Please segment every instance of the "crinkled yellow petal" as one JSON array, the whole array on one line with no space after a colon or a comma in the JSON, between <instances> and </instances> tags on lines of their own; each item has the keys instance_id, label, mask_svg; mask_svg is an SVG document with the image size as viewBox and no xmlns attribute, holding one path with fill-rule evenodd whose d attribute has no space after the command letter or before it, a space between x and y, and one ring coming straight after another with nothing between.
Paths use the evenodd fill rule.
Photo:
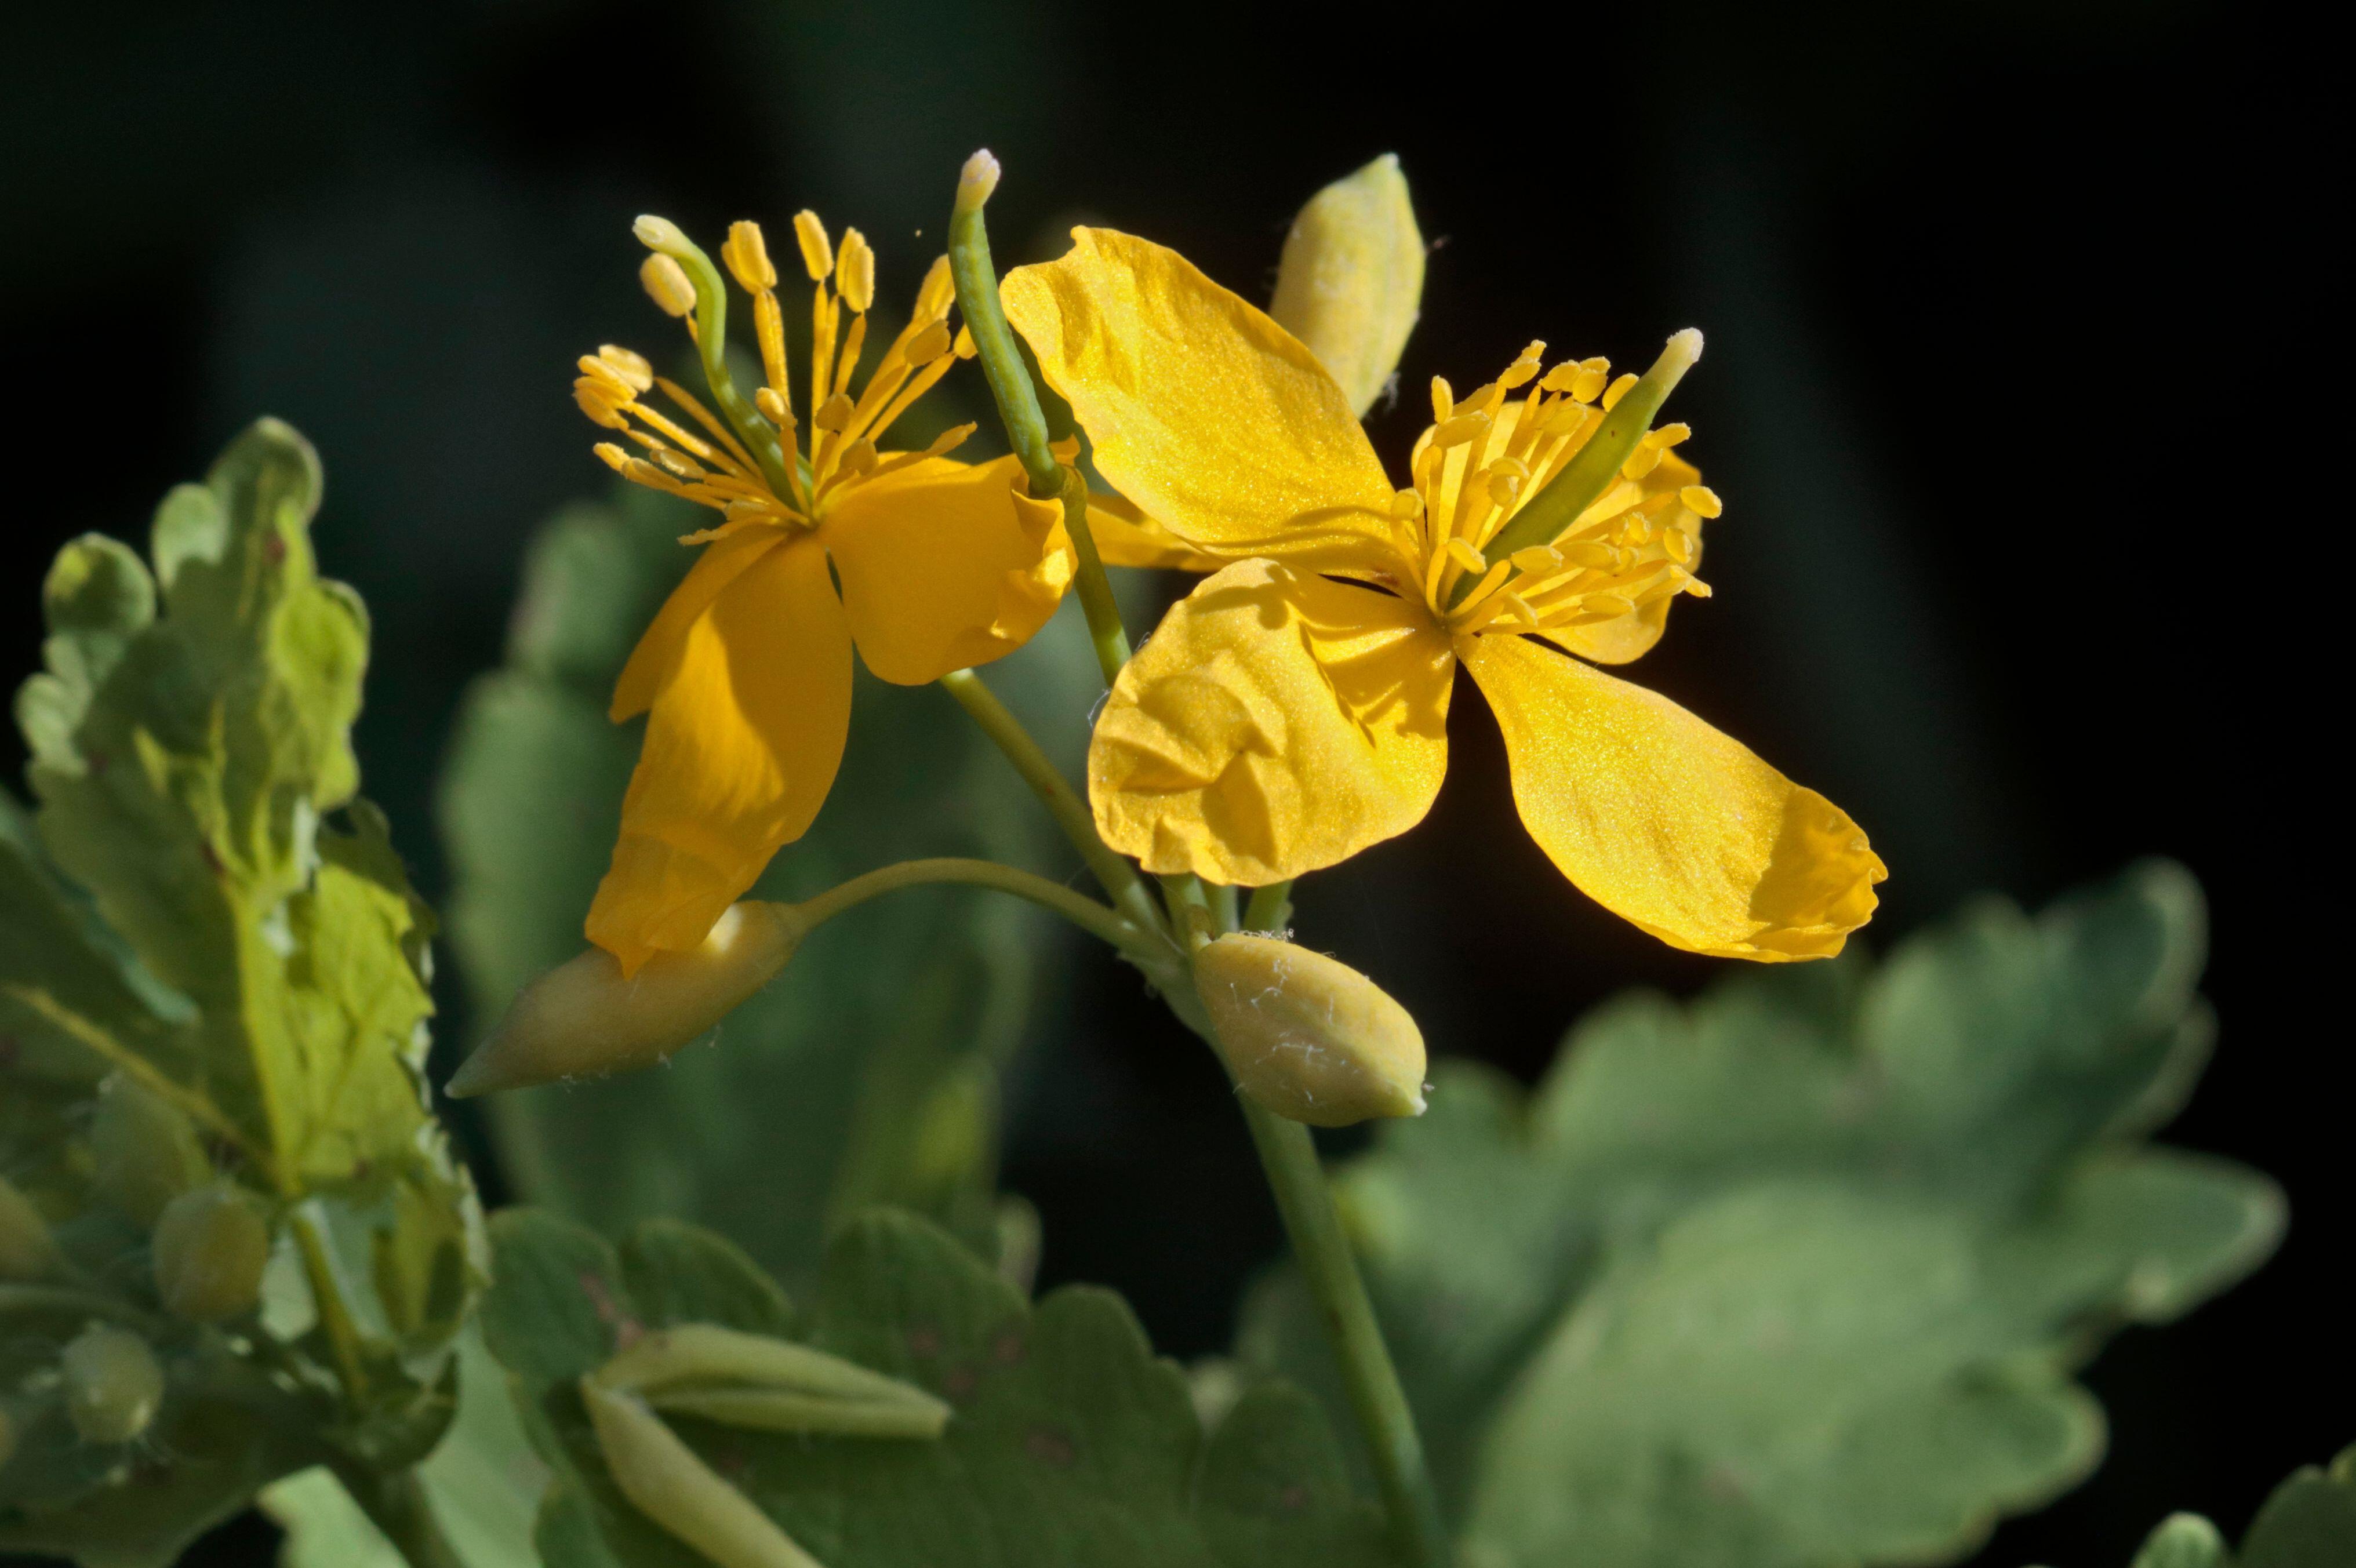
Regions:
<instances>
[{"instance_id":1,"label":"crinkled yellow petal","mask_svg":"<svg viewBox=\"0 0 2356 1568\"><path fill-rule=\"evenodd\" d=\"M1173 569L1208 573L1220 570L1227 562L1193 549L1124 497L1098 492L1089 496L1088 524L1105 564L1126 567Z\"/></svg>"},{"instance_id":2,"label":"crinkled yellow petal","mask_svg":"<svg viewBox=\"0 0 2356 1568\"><path fill-rule=\"evenodd\" d=\"M835 560L851 631L869 669L895 685L923 685L954 670L991 662L1023 645L1053 615L1073 574L1074 559L1057 503L1032 498L1023 488L1020 462L1010 456L977 467L937 457L857 484L830 507L819 533Z\"/></svg>"},{"instance_id":3,"label":"crinkled yellow petal","mask_svg":"<svg viewBox=\"0 0 2356 1568\"><path fill-rule=\"evenodd\" d=\"M1497 715L1506 745L1516 806L1532 836L1563 873L1597 901L1676 947L1724 956L1778 961L1831 956L1877 907L1873 886L1887 874L1858 827L1822 795L1793 784L1742 746L1675 704L1527 638L1501 635L1465 639L1462 656Z\"/></svg>"},{"instance_id":4,"label":"crinkled yellow petal","mask_svg":"<svg viewBox=\"0 0 2356 1568\"><path fill-rule=\"evenodd\" d=\"M835 778L847 732L851 690L851 636L820 548L809 539L776 542L744 565L677 639L676 660L659 684L640 758L625 798L620 836L588 917L587 936L616 957L627 976L657 951L687 951L700 944L722 912L751 886L777 849L807 831Z\"/></svg>"},{"instance_id":5,"label":"crinkled yellow petal","mask_svg":"<svg viewBox=\"0 0 2356 1568\"><path fill-rule=\"evenodd\" d=\"M609 718L617 723L648 709L662 685L679 668L689 633L729 584L784 537L776 528L757 527L734 532L710 544L666 601L635 648L617 680L609 709Z\"/></svg>"},{"instance_id":6,"label":"crinkled yellow petal","mask_svg":"<svg viewBox=\"0 0 2356 1568\"><path fill-rule=\"evenodd\" d=\"M1009 318L1030 343L1046 379L1073 407L1105 478L1170 532L1199 549L1226 557L1346 557L1387 550L1392 488L1345 396L1311 352L1259 310L1215 283L1173 251L1115 230L1075 229L1075 249L1055 262L1016 269L1001 290Z\"/></svg>"},{"instance_id":7,"label":"crinkled yellow petal","mask_svg":"<svg viewBox=\"0 0 2356 1568\"><path fill-rule=\"evenodd\" d=\"M1455 658L1419 603L1295 571L1280 563L1253 560L1223 569L1174 607L1118 680L1091 741L1087 775L1096 820L1107 842L1157 873L1194 872L1222 884L1263 885L1333 864L1414 826L1427 812L1446 770L1445 720Z\"/></svg>"}]
</instances>

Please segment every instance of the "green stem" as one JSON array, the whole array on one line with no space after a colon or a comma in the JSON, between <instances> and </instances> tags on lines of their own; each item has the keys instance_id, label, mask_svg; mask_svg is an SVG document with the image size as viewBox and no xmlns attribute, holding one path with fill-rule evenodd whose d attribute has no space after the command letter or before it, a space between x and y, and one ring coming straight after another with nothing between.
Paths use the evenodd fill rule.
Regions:
<instances>
[{"instance_id":1,"label":"green stem","mask_svg":"<svg viewBox=\"0 0 2356 1568\"><path fill-rule=\"evenodd\" d=\"M1489 560L1503 560L1523 548L1548 545L1569 529L1616 479L1622 464L1633 454L1672 390L1702 353L1702 334L1690 328L1674 335L1655 364L1604 413L1602 424L1549 484L1522 507L1482 549ZM1466 571L1457 581L1449 598L1451 607L1470 592L1479 574Z\"/></svg>"},{"instance_id":2,"label":"green stem","mask_svg":"<svg viewBox=\"0 0 2356 1568\"><path fill-rule=\"evenodd\" d=\"M318 1313L320 1325L327 1337L348 1408L357 1413L365 1408L370 1386L359 1350L359 1332L345 1299L322 1225L315 1210L305 1205L294 1210L289 1219Z\"/></svg>"},{"instance_id":3,"label":"green stem","mask_svg":"<svg viewBox=\"0 0 2356 1568\"><path fill-rule=\"evenodd\" d=\"M1288 880L1257 888L1248 902L1242 922L1243 929L1258 932L1280 932L1290 926L1291 909L1290 895L1293 881Z\"/></svg>"},{"instance_id":4,"label":"green stem","mask_svg":"<svg viewBox=\"0 0 2356 1568\"><path fill-rule=\"evenodd\" d=\"M796 494L786 469L784 450L771 423L736 389L726 362L727 294L720 272L709 256L676 226L666 219L644 216L636 226L637 237L650 249L671 258L688 276L696 295L695 340L707 384L727 421L755 459L774 496L784 498Z\"/></svg>"},{"instance_id":5,"label":"green stem","mask_svg":"<svg viewBox=\"0 0 2356 1568\"><path fill-rule=\"evenodd\" d=\"M1366 1443L1401 1560L1414 1568L1444 1568L1450 1560L1448 1540L1413 1417L1391 1360L1307 1127L1279 1115L1237 1094L1297 1262L1317 1307L1343 1375L1352 1409Z\"/></svg>"},{"instance_id":6,"label":"green stem","mask_svg":"<svg viewBox=\"0 0 2356 1568\"><path fill-rule=\"evenodd\" d=\"M938 683L957 699L1039 796L1122 915L1141 931L1159 935L1168 930L1135 868L1102 843L1087 805L1027 731L973 670L968 669L945 675Z\"/></svg>"},{"instance_id":7,"label":"green stem","mask_svg":"<svg viewBox=\"0 0 2356 1568\"><path fill-rule=\"evenodd\" d=\"M948 254L958 304L1012 449L1022 463L1033 496L1059 496L1076 559L1076 584L1105 682L1110 688L1130 656L1130 646L1087 519L1087 488L1076 472L1065 469L1054 454L1044 411L1002 308L983 214L984 206L999 175L995 159L980 152L966 166L950 221Z\"/></svg>"},{"instance_id":8,"label":"green stem","mask_svg":"<svg viewBox=\"0 0 2356 1568\"><path fill-rule=\"evenodd\" d=\"M1154 933L1142 931L1109 907L1042 876L994 862L964 858L931 858L897 863L858 876L794 907L813 927L868 900L906 887L928 884L961 884L990 888L1027 900L1055 912L1121 951L1151 954L1161 945Z\"/></svg>"},{"instance_id":9,"label":"green stem","mask_svg":"<svg viewBox=\"0 0 2356 1568\"><path fill-rule=\"evenodd\" d=\"M335 1466L338 1478L363 1511L413 1568L466 1568L465 1563L444 1533L414 1469L383 1474L348 1464Z\"/></svg>"}]
</instances>

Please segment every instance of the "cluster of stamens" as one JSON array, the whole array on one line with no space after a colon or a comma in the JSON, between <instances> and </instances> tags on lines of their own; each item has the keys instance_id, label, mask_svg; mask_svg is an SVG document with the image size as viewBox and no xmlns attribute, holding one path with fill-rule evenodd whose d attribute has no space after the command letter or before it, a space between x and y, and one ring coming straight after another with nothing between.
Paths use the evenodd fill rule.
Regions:
<instances>
[{"instance_id":1,"label":"cluster of stamens","mask_svg":"<svg viewBox=\"0 0 2356 1568\"><path fill-rule=\"evenodd\" d=\"M1604 416L1640 379L1633 373L1612 378L1607 359L1568 360L1542 372L1543 342L1532 342L1498 379L1458 400L1442 378L1432 381L1433 421L1412 457L1413 486L1396 493L1391 510L1393 542L1408 571L1402 590L1423 599L1436 618L1454 631L1547 632L1610 622L1680 592L1707 597L1710 590L1690 570L1698 554L1698 522L1719 516L1722 504L1706 485L1645 484L1690 429L1677 422L1649 431L1605 490L1559 537L1492 561L1485 550L1520 506L1556 478L1604 421Z\"/></svg>"},{"instance_id":2,"label":"cluster of stamens","mask_svg":"<svg viewBox=\"0 0 2356 1568\"><path fill-rule=\"evenodd\" d=\"M958 360L974 355L970 335L948 328L955 292L947 257L937 259L919 290L914 312L854 397L852 381L864 348L874 293L874 254L858 229L846 229L839 252L816 214L805 209L793 219L800 254L813 288L807 452L791 385L777 277L760 227L748 219L733 224L720 258L750 298L766 384L755 390L751 408L726 421L631 350L609 345L580 359L575 400L593 422L621 433L645 452L637 456L611 441L594 448L607 464L634 482L720 510L727 522L689 539L697 543L749 526L811 527L835 497L853 485L944 454L973 432L972 423L950 429L923 451L884 453L877 444L893 424ZM655 249L641 267L641 283L659 307L682 322L701 348L695 284L664 243L676 231L659 219L647 219L639 232ZM658 389L684 419L642 400ZM712 385L724 409L734 400L733 388ZM717 356L706 353L707 379L725 379L711 368Z\"/></svg>"}]
</instances>

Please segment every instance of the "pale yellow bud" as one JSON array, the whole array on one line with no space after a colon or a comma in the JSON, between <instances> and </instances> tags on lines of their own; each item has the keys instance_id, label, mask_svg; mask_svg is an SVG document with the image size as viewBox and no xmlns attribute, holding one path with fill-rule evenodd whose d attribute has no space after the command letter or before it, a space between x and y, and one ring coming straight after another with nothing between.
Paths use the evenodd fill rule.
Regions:
<instances>
[{"instance_id":1,"label":"pale yellow bud","mask_svg":"<svg viewBox=\"0 0 2356 1568\"><path fill-rule=\"evenodd\" d=\"M97 1188L109 1202L143 1226L152 1227L171 1200L209 1179L213 1172L187 1117L147 1087L119 1074L102 1085L91 1126L90 1141Z\"/></svg>"},{"instance_id":2,"label":"pale yellow bud","mask_svg":"<svg viewBox=\"0 0 2356 1568\"><path fill-rule=\"evenodd\" d=\"M1419 1028L1404 1008L1367 977L1335 960L1275 938L1238 933L1216 938L1194 955L1195 987L1209 1014L1225 1059L1241 1088L1260 1104L1286 1117L1314 1125L1342 1126L1371 1118L1418 1115L1423 1112L1426 1051Z\"/></svg>"},{"instance_id":3,"label":"pale yellow bud","mask_svg":"<svg viewBox=\"0 0 2356 1568\"><path fill-rule=\"evenodd\" d=\"M592 1378L584 1378L580 1389L605 1467L621 1493L652 1521L723 1568L823 1568L756 1507L712 1470L635 1393L603 1388Z\"/></svg>"},{"instance_id":4,"label":"pale yellow bud","mask_svg":"<svg viewBox=\"0 0 2356 1568\"><path fill-rule=\"evenodd\" d=\"M118 1444L137 1438L152 1423L162 1400L165 1385L164 1371L150 1347L139 1335L112 1325L93 1321L62 1349L59 1359L68 1415L77 1433L87 1442Z\"/></svg>"},{"instance_id":5,"label":"pale yellow bud","mask_svg":"<svg viewBox=\"0 0 2356 1568\"><path fill-rule=\"evenodd\" d=\"M30 1281L47 1277L53 1272L59 1256L46 1220L21 1191L5 1177L0 1177L0 1281Z\"/></svg>"},{"instance_id":6,"label":"pale yellow bud","mask_svg":"<svg viewBox=\"0 0 2356 1568\"><path fill-rule=\"evenodd\" d=\"M793 906L746 901L726 910L699 948L686 952L656 954L626 979L612 955L594 948L536 979L519 995L493 1035L459 1068L447 1087L454 1098L655 1065L709 1030L785 968L809 927Z\"/></svg>"},{"instance_id":7,"label":"pale yellow bud","mask_svg":"<svg viewBox=\"0 0 2356 1568\"><path fill-rule=\"evenodd\" d=\"M1362 416L1386 388L1417 320L1424 279L1425 248L1396 155L1387 155L1315 194L1297 216L1284 245L1269 315L1312 350Z\"/></svg>"},{"instance_id":8,"label":"pale yellow bud","mask_svg":"<svg viewBox=\"0 0 2356 1568\"><path fill-rule=\"evenodd\" d=\"M150 1241L155 1279L164 1306L176 1316L195 1322L220 1322L251 1312L259 1302L262 1280L271 1244L268 1224L255 1201L232 1183L220 1180L182 1194L163 1211Z\"/></svg>"}]
</instances>

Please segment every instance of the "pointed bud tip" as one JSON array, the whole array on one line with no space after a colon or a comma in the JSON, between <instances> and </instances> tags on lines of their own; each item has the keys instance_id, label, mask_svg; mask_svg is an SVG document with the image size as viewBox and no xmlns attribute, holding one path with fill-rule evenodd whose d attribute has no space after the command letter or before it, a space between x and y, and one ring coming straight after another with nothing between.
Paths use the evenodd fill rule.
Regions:
<instances>
[{"instance_id":1,"label":"pointed bud tip","mask_svg":"<svg viewBox=\"0 0 2356 1568\"><path fill-rule=\"evenodd\" d=\"M1194 958L1195 982L1229 1067L1246 1093L1277 1114L1314 1125L1343 1126L1373 1118L1421 1115L1426 1108L1423 1083L1427 1061L1424 1041L1410 1014L1370 979L1338 961L1278 939L1246 933L1222 936L1203 948Z\"/></svg>"},{"instance_id":2,"label":"pointed bud tip","mask_svg":"<svg viewBox=\"0 0 2356 1568\"><path fill-rule=\"evenodd\" d=\"M1001 177L1001 168L994 155L985 148L972 155L962 168L955 200L955 210L960 213L972 212L984 205L994 192Z\"/></svg>"}]
</instances>

